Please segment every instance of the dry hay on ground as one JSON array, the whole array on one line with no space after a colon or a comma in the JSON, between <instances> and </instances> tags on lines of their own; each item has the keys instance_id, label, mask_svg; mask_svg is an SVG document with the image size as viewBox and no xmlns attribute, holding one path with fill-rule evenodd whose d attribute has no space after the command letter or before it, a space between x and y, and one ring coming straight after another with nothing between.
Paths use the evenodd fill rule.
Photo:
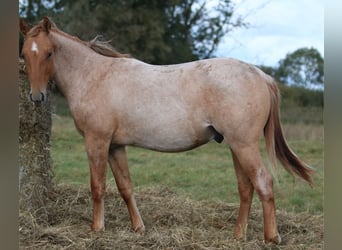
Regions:
<instances>
[{"instance_id":1,"label":"dry hay on ground","mask_svg":"<svg viewBox=\"0 0 342 250\"><path fill-rule=\"evenodd\" d=\"M246 242L237 242L232 238L234 225L237 216L238 206L220 202L196 201L178 196L167 188L151 188L136 191L136 197L146 228L146 232L142 234L136 234L130 230L130 223L126 207L118 193L114 188L108 188L106 199L105 217L106 231L94 233L89 231L89 226L91 222L91 204L90 193L87 188L78 188L59 184L55 189L51 200L44 209L49 213L48 220L40 224L28 213L20 210L19 219L19 235L20 249L254 249L265 249L263 242L262 210L253 207L249 219L249 225ZM280 233L282 237L282 244L274 249L323 249L323 215L318 215L286 213L279 211L277 215Z\"/></svg>"}]
</instances>

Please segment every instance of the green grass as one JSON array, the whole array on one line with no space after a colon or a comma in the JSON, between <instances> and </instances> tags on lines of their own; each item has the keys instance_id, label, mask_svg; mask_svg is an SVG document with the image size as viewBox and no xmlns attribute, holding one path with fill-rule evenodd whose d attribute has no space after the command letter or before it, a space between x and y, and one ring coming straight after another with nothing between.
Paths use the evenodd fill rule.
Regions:
<instances>
[{"instance_id":1,"label":"green grass","mask_svg":"<svg viewBox=\"0 0 342 250\"><path fill-rule=\"evenodd\" d=\"M239 203L236 179L229 149L224 145L212 142L208 144L191 151L180 153L162 153L131 147L127 148L128 159L133 183L136 188L154 186L166 186L180 194L196 200L219 200L231 203ZM278 183L275 183L275 193L277 209L299 212L304 211L312 213L322 213L323 209L323 145L321 135L315 136L310 140L305 137L301 138L296 135L296 140L290 139L289 143L295 152L304 160L312 165L317 171L314 177L315 186L312 190L307 184L297 178L293 179L279 164ZM72 119L68 116L53 115L52 140L51 152L56 182L78 185L89 185L89 169L83 139L75 129ZM108 167L107 182L114 186L114 179ZM253 202L260 205L256 194Z\"/></svg>"}]
</instances>

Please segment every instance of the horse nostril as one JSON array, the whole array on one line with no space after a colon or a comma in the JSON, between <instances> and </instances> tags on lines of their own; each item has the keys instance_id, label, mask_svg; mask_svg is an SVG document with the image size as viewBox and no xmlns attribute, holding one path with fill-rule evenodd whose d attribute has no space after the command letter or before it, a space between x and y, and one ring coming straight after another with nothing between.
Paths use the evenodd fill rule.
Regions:
<instances>
[{"instance_id":1,"label":"horse nostril","mask_svg":"<svg viewBox=\"0 0 342 250\"><path fill-rule=\"evenodd\" d=\"M45 97L44 93L41 92L41 101L44 102L45 101Z\"/></svg>"},{"instance_id":2,"label":"horse nostril","mask_svg":"<svg viewBox=\"0 0 342 250\"><path fill-rule=\"evenodd\" d=\"M34 102L33 97L31 92L29 95L31 102Z\"/></svg>"}]
</instances>

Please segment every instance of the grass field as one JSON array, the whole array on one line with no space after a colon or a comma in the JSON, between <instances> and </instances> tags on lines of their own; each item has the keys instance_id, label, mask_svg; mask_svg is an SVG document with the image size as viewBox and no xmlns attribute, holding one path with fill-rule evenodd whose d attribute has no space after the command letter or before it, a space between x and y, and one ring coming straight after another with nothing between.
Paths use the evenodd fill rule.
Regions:
<instances>
[{"instance_id":1,"label":"grass field","mask_svg":"<svg viewBox=\"0 0 342 250\"><path fill-rule=\"evenodd\" d=\"M196 200L214 200L237 204L239 200L235 175L230 152L226 146L213 142L191 151L180 153L162 153L131 147L126 148L133 182L136 189L159 186L166 186L178 194ZM298 124L288 123L283 126L289 143L297 155L317 170L314 179L315 185L312 189L305 183L297 178L293 179L279 164L279 172L275 187L276 204L278 209L293 212L307 212L320 215L323 211L323 125L319 123L308 124L302 123ZM59 183L78 185L89 185L89 173L88 164L82 137L77 132L67 110L53 115L52 140L51 151L55 180ZM113 177L108 167L107 181L108 185L115 185ZM260 206L256 194L253 202Z\"/></svg>"}]
</instances>

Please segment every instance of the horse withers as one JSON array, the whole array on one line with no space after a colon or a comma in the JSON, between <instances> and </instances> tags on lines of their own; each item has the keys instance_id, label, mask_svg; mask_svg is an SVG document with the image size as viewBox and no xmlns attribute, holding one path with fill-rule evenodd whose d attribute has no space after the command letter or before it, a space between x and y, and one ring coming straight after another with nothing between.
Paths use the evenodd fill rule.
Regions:
<instances>
[{"instance_id":1,"label":"horse withers","mask_svg":"<svg viewBox=\"0 0 342 250\"><path fill-rule=\"evenodd\" d=\"M312 170L293 153L286 142L281 127L279 115L279 91L273 79L254 66L234 59L210 59L174 65L156 66L145 63L113 50L108 44L95 39L89 42L83 41L60 30L47 16L36 25L30 28L21 18L20 29L25 38L22 51L31 87L30 99L37 106L46 100L46 89L49 79L53 79L67 100L77 129L84 136L90 169L90 177L93 206L93 219L91 227L94 231L104 230L104 199L107 161L111 167L118 189L128 208L133 230L142 232L145 227L135 202L126 155L125 146L130 145L165 152L179 152L192 149L213 140L226 144L232 154L240 198L240 208L234 232L235 239L244 239L247 227L247 218L250 210L254 189L262 202L264 227L264 239L266 243L280 243L280 238L277 228L272 177L268 172L260 154L259 139L264 136L269 157L275 166L277 157L288 171L299 176L312 185Z\"/></svg>"}]
</instances>

